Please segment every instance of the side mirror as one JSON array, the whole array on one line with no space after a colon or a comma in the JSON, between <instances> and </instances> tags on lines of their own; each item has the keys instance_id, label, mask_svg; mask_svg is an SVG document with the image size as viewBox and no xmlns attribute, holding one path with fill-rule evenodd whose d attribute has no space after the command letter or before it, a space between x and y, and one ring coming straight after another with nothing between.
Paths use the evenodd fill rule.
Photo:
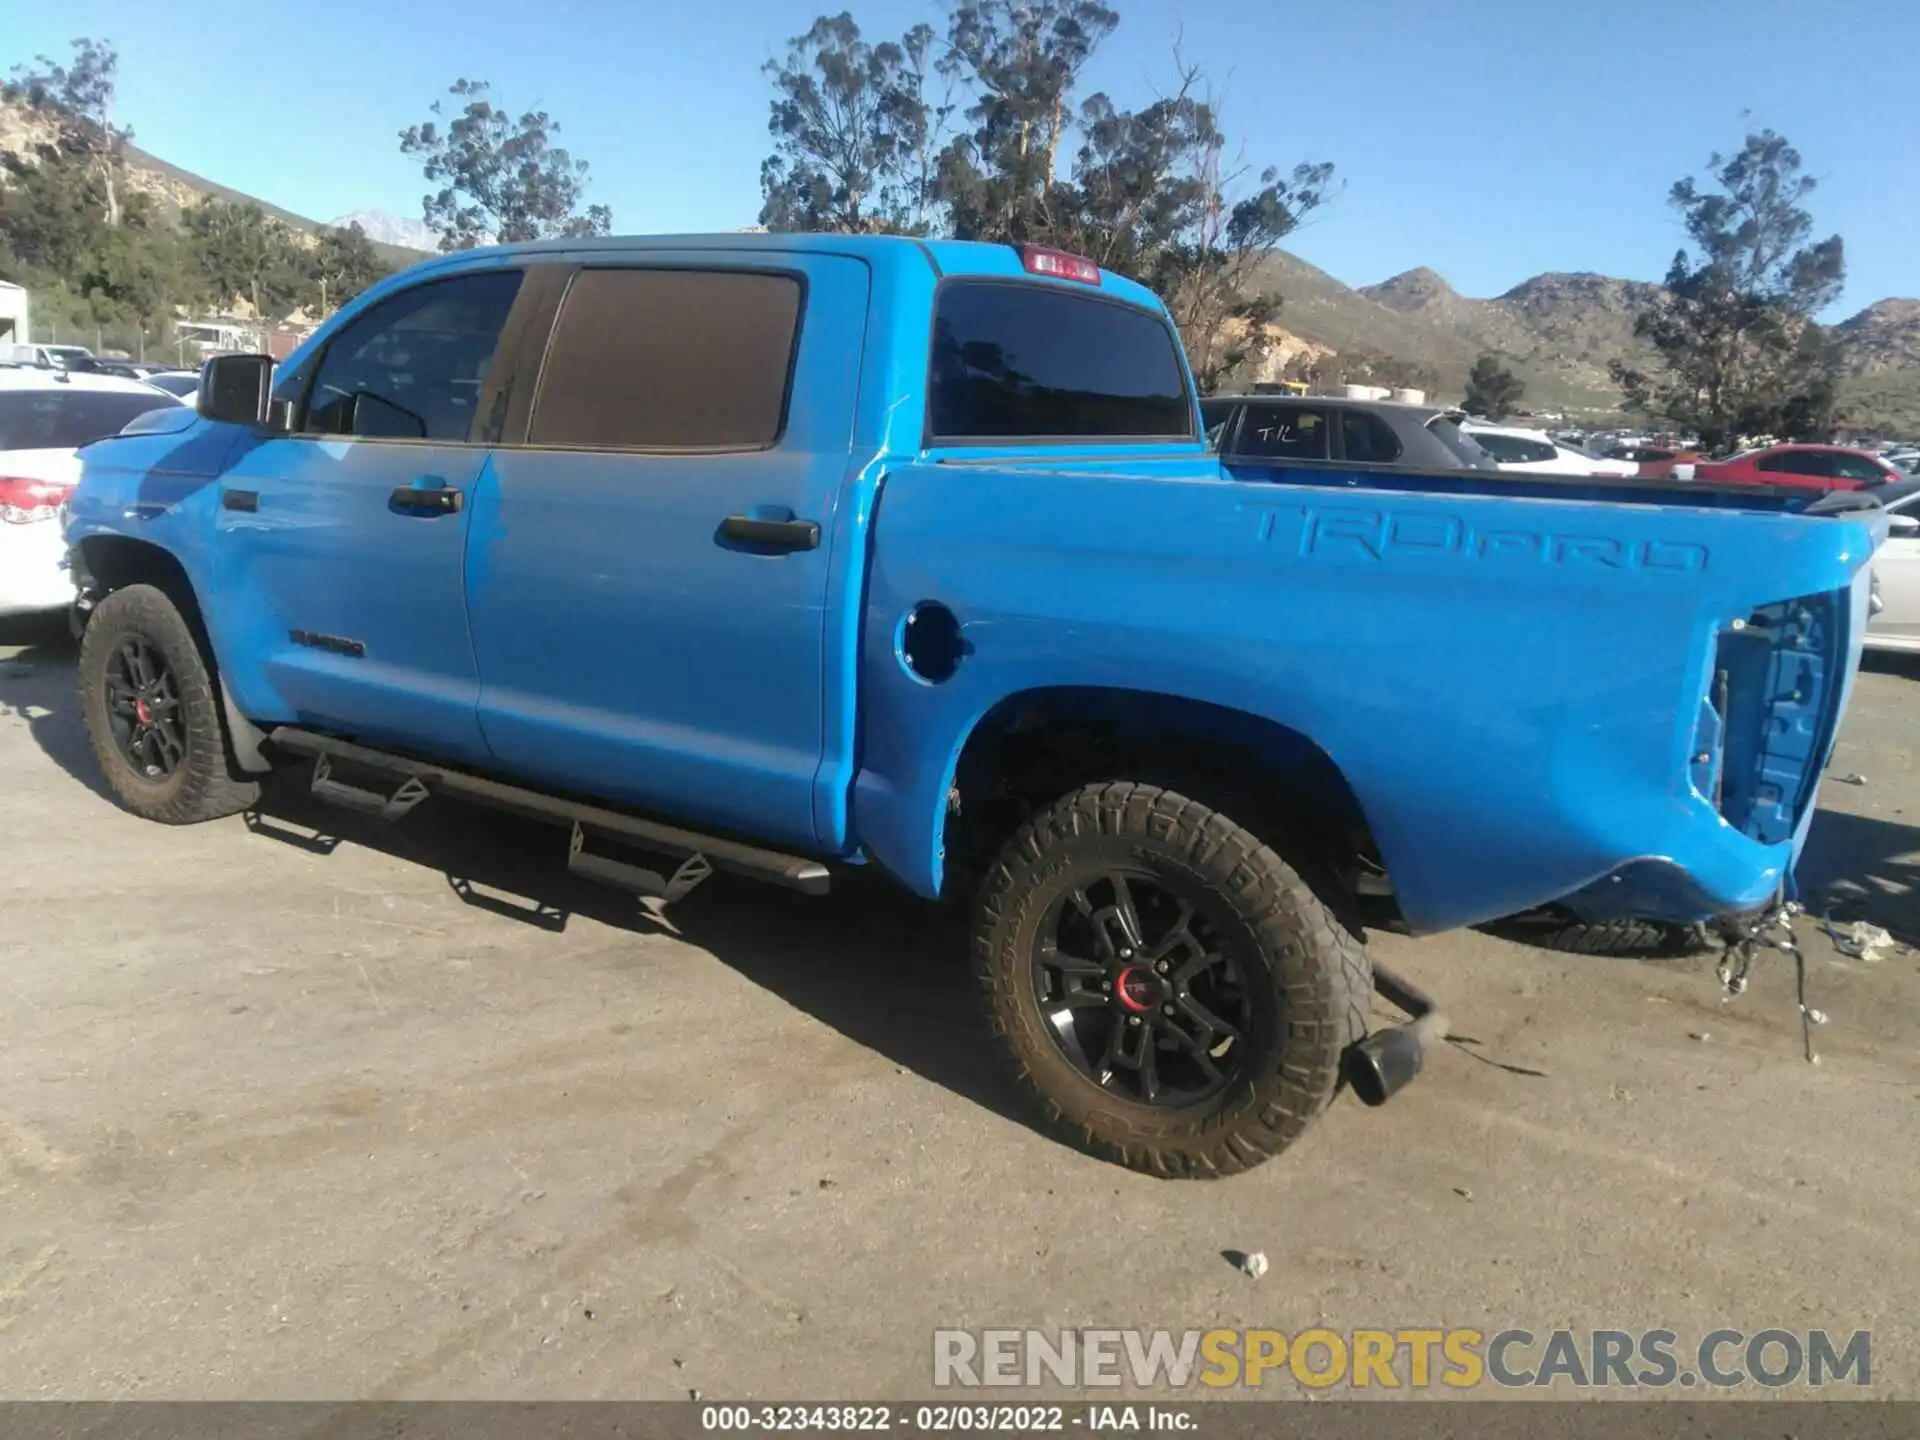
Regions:
<instances>
[{"instance_id":1,"label":"side mirror","mask_svg":"<svg viewBox=\"0 0 1920 1440\"><path fill-rule=\"evenodd\" d=\"M271 356L256 354L226 354L213 356L203 364L196 402L197 412L204 418L238 424L265 425L268 419L274 361Z\"/></svg>"},{"instance_id":2,"label":"side mirror","mask_svg":"<svg viewBox=\"0 0 1920 1440\"><path fill-rule=\"evenodd\" d=\"M1910 538L1920 533L1920 518L1905 514L1889 515L1889 536Z\"/></svg>"}]
</instances>

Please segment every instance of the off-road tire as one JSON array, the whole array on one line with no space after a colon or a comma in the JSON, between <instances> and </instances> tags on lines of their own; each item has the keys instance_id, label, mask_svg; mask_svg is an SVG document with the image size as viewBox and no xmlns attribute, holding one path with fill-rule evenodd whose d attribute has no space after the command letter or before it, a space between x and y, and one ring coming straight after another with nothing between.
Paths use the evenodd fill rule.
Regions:
<instances>
[{"instance_id":1,"label":"off-road tire","mask_svg":"<svg viewBox=\"0 0 1920 1440\"><path fill-rule=\"evenodd\" d=\"M98 604L82 636L78 669L82 710L96 760L114 795L125 808L144 819L182 826L219 818L247 809L259 798L259 783L233 775L215 684L192 630L173 600L163 590L143 583L115 591ZM143 776L123 755L111 729L107 710L106 671L110 660L126 639L137 636L159 653L174 676L179 696L184 757L172 773L156 781Z\"/></svg>"},{"instance_id":2,"label":"off-road tire","mask_svg":"<svg viewBox=\"0 0 1920 1440\"><path fill-rule=\"evenodd\" d=\"M1078 789L1031 818L991 865L980 894L972 950L993 1033L1006 1052L1019 1085L1050 1129L1097 1156L1161 1177L1215 1178L1251 1169L1287 1148L1330 1103L1339 1085L1343 1054L1366 1034L1373 975L1365 947L1278 853L1226 816L1171 790L1132 783L1104 783ZM1184 898L1203 894L1232 921L1222 936L1275 997L1279 1020L1273 1043L1252 1049L1226 1089L1192 1106L1161 1109L1114 1095L1075 1068L1049 1036L1032 979L1032 959L1042 924L1055 901L1090 876L1118 865L1144 870Z\"/></svg>"}]
</instances>

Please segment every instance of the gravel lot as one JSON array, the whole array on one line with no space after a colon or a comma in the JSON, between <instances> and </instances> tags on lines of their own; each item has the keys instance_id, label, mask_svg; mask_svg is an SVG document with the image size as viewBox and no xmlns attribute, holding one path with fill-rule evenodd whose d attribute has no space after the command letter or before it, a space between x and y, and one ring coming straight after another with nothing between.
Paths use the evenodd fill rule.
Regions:
<instances>
[{"instance_id":1,"label":"gravel lot","mask_svg":"<svg viewBox=\"0 0 1920 1440\"><path fill-rule=\"evenodd\" d=\"M718 879L657 922L624 896L570 882L562 833L437 801L388 831L278 800L261 820L170 831L125 816L102 793L76 709L71 646L17 625L0 640L0 769L6 802L0 861L0 1397L926 1397L935 1326L1618 1327L1874 1330L1874 1395L1920 1397L1918 1197L1920 964L1904 949L1871 966L1841 958L1805 923L1822 1065L1803 1062L1791 967L1764 959L1747 996L1723 1004L1710 963L1567 959L1475 932L1416 941L1380 935L1376 952L1443 996L1463 1035L1407 1093L1377 1112L1345 1096L1300 1147L1248 1177L1212 1185L1156 1183L1078 1156L1026 1127L977 1042L958 936L906 902L863 890L816 902ZM1853 914L1920 937L1920 786L1911 752L1920 672L1879 664L1862 679L1849 727L1828 783L1802 877ZM1223 1250L1264 1250L1272 1271L1255 1284L1220 1257Z\"/></svg>"}]
</instances>

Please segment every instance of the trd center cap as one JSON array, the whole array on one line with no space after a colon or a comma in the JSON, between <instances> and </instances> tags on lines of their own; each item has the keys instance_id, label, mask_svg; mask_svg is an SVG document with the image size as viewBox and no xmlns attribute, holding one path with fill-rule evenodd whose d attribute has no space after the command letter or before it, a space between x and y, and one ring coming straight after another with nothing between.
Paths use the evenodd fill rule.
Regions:
<instances>
[{"instance_id":1,"label":"trd center cap","mask_svg":"<svg viewBox=\"0 0 1920 1440\"><path fill-rule=\"evenodd\" d=\"M1145 1013L1154 1009L1163 998L1164 987L1158 976L1148 966L1132 965L1122 970L1116 979L1114 990L1122 1006L1135 1013Z\"/></svg>"}]
</instances>

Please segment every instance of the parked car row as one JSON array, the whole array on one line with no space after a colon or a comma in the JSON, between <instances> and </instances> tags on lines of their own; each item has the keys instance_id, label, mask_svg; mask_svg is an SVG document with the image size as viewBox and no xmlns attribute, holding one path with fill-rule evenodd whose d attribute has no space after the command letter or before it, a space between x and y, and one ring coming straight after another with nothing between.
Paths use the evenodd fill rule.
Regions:
<instances>
[{"instance_id":1,"label":"parked car row","mask_svg":"<svg viewBox=\"0 0 1920 1440\"><path fill-rule=\"evenodd\" d=\"M1655 445L1617 446L1598 456L1537 430L1488 424L1441 408L1352 399L1259 394L1210 398L1201 403L1210 443L1229 460L1338 467L1345 470L1498 471L1512 474L1782 487L1823 492L1857 491L1896 485L1886 501L1892 534L1874 560L1874 610L1864 638L1868 648L1920 651L1920 484L1881 455L1837 446L1782 444L1711 462L1693 452Z\"/></svg>"},{"instance_id":2,"label":"parked car row","mask_svg":"<svg viewBox=\"0 0 1920 1440\"><path fill-rule=\"evenodd\" d=\"M1506 472L1802 487L1823 490L1854 490L1906 480L1909 473L1887 455L1835 445L1777 444L1714 461L1697 451L1652 444L1618 445L1597 454L1541 430L1493 424L1438 407L1402 405L1383 401L1256 394L1213 398L1203 402L1211 439L1222 452L1303 463L1329 462L1459 469L1495 468Z\"/></svg>"},{"instance_id":3,"label":"parked car row","mask_svg":"<svg viewBox=\"0 0 1920 1440\"><path fill-rule=\"evenodd\" d=\"M110 376L156 383L171 394L180 395L197 385L198 371L160 363L115 356L98 356L85 346L53 344L0 344L0 367L19 367Z\"/></svg>"},{"instance_id":4,"label":"parked car row","mask_svg":"<svg viewBox=\"0 0 1920 1440\"><path fill-rule=\"evenodd\" d=\"M1461 428L1479 447L1490 455L1502 469L1525 473L1581 475L1633 476L1641 472L1639 465L1628 459L1596 455L1584 449L1554 439L1543 431L1467 421Z\"/></svg>"}]
</instances>

